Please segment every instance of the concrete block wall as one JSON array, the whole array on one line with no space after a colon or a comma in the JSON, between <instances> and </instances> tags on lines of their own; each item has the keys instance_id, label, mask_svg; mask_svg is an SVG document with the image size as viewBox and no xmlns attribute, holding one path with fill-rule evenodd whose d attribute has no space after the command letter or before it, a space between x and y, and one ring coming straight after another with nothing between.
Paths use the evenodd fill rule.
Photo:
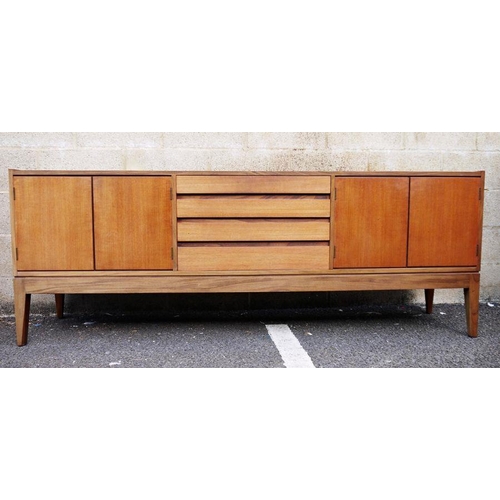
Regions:
<instances>
[{"instance_id":1,"label":"concrete block wall","mask_svg":"<svg viewBox=\"0 0 500 500\"><path fill-rule=\"evenodd\" d=\"M12 294L8 168L32 169L109 170L192 170L215 171L410 171L458 171L486 170L486 183L483 246L481 300L500 300L500 133L465 132L461 133L423 133L403 132L377 133L311 132L281 133L261 132L139 133L75 133L0 133L0 311L12 312ZM463 302L461 291L436 291L435 302ZM413 294L404 294L405 300L423 301L423 292L418 291ZM35 302L43 303L46 299L35 297Z\"/></svg>"}]
</instances>

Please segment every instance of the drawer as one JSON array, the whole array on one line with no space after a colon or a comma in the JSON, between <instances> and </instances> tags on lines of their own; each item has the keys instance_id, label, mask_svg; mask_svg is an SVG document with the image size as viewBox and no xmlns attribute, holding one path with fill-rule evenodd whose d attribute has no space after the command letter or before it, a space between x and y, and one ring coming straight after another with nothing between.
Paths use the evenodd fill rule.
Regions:
<instances>
[{"instance_id":1,"label":"drawer","mask_svg":"<svg viewBox=\"0 0 500 500\"><path fill-rule=\"evenodd\" d=\"M177 229L178 241L184 242L237 241L328 241L330 237L330 223L328 219L250 219L179 219Z\"/></svg>"},{"instance_id":2,"label":"drawer","mask_svg":"<svg viewBox=\"0 0 500 500\"><path fill-rule=\"evenodd\" d=\"M330 200L329 195L317 195L313 196L303 195L258 195L208 196L199 195L188 196L179 195L177 199L177 218L234 218L243 217L266 218L282 218L286 217L303 218L330 217Z\"/></svg>"},{"instance_id":3,"label":"drawer","mask_svg":"<svg viewBox=\"0 0 500 500\"><path fill-rule=\"evenodd\" d=\"M330 176L286 175L281 176L275 175L203 175L184 176L180 175L177 178L177 194L184 194L330 194L331 184Z\"/></svg>"},{"instance_id":4,"label":"drawer","mask_svg":"<svg viewBox=\"0 0 500 500\"><path fill-rule=\"evenodd\" d=\"M329 266L329 245L325 243L313 243L289 244L218 244L181 244L178 249L178 271L222 271L265 270L327 270Z\"/></svg>"}]
</instances>

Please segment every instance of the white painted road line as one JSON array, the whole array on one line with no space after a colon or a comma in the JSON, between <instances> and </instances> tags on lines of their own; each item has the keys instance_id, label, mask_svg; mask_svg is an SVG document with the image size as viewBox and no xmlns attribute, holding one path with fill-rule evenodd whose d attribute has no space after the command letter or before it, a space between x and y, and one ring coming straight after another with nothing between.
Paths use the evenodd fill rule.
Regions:
<instances>
[{"instance_id":1,"label":"white painted road line","mask_svg":"<svg viewBox=\"0 0 500 500\"><path fill-rule=\"evenodd\" d=\"M316 368L308 354L303 348L293 333L287 325L266 325L266 327L270 336L277 348L287 368Z\"/></svg>"}]
</instances>

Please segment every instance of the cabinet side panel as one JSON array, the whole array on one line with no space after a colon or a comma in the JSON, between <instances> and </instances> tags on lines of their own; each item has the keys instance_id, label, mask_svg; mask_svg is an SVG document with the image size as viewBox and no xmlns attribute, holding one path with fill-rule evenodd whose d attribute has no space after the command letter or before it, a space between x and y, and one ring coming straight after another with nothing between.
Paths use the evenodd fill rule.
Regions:
<instances>
[{"instance_id":1,"label":"cabinet side panel","mask_svg":"<svg viewBox=\"0 0 500 500\"><path fill-rule=\"evenodd\" d=\"M93 270L92 206L91 177L37 176L14 176L13 185L15 191L14 214L17 266L17 270Z\"/></svg>"}]
</instances>

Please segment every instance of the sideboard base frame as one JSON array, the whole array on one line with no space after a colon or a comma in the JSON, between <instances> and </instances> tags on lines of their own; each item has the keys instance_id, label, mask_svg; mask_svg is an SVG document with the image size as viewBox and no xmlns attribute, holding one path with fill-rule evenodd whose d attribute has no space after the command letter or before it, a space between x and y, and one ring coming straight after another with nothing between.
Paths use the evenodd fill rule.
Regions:
<instances>
[{"instance_id":1,"label":"sideboard base frame","mask_svg":"<svg viewBox=\"0 0 500 500\"><path fill-rule=\"evenodd\" d=\"M317 292L425 289L426 313L432 313L432 303L435 289L464 288L467 330L469 337L478 337L479 290L480 274L476 272L466 273L448 273L360 274L264 274L182 275L160 276L143 275L113 276L80 276L14 277L16 333L17 345L24 346L27 342L31 294L55 294L56 310L58 318L63 317L64 294L106 294L171 293L282 292Z\"/></svg>"}]
</instances>

